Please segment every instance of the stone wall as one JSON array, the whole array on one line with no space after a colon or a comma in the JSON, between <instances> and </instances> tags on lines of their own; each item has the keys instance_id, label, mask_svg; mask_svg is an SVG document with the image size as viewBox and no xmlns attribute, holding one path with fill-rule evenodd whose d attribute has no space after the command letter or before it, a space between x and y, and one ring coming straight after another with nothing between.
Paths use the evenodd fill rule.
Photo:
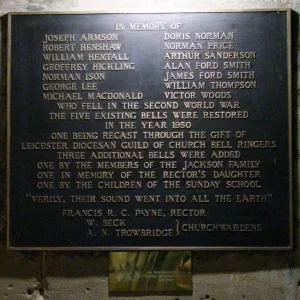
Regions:
<instances>
[{"instance_id":1,"label":"stone wall","mask_svg":"<svg viewBox=\"0 0 300 300\"><path fill-rule=\"evenodd\" d=\"M177 296L113 297L109 297L107 272L108 268L108 254L104 252L49 253L31 252L8 252L5 248L5 153L5 132L6 126L3 120L0 124L0 151L1 155L0 176L0 234L0 299L9 300L40 300L47 299L51 300L120 299L164 299L181 300L185 299L202 300L232 300L236 299L245 300L291 300L300 299L299 236L299 203L298 199L299 175L299 152L297 144L299 115L298 110L298 91L300 87L298 61L299 52L298 21L298 14L300 10L300 0L141 0L49 0L0 0L1 28L1 64L0 77L2 84L1 88L0 119L5 120L6 95L5 88L6 67L5 32L6 22L5 13L12 11L57 11L61 10L115 12L124 10L128 12L141 11L193 11L223 9L252 9L275 8L290 8L294 10L293 17L293 101L294 149L294 160L295 182L294 186L295 236L295 247L293 251L283 252L238 252L206 251L193 253L193 296Z\"/></svg>"}]
</instances>

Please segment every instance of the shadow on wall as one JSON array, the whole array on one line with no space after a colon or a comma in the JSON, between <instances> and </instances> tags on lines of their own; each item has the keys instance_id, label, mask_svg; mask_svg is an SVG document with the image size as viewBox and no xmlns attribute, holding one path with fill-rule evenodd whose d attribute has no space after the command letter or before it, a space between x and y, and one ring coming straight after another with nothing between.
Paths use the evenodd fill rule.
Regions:
<instances>
[{"instance_id":1,"label":"shadow on wall","mask_svg":"<svg viewBox=\"0 0 300 300\"><path fill-rule=\"evenodd\" d=\"M1 69L0 73L1 79L0 120L3 120L0 124L0 277L23 278L32 276L41 279L40 282L43 282L47 276L63 277L108 276L108 252L51 252L47 253L35 252L19 252L7 251L5 243L6 219L5 215L6 207L5 195L6 185L6 121L6 107L7 99L6 95L7 47L7 16L2 16L1 21ZM299 156L299 148L298 141L294 139L293 159L294 171L294 193L293 197L294 205L294 250L290 251L249 251L245 252L237 251L228 252L222 251L193 252L193 274L209 273L248 272L262 270L272 270L288 268L295 268L299 267L299 218L298 214L299 200L298 183L300 179L296 168L298 164ZM292 12L292 74L293 134L294 138L298 136L297 105L298 91L297 87L298 77L297 71L298 67L297 57L300 46L298 42L299 27L299 16L296 12Z\"/></svg>"}]
</instances>

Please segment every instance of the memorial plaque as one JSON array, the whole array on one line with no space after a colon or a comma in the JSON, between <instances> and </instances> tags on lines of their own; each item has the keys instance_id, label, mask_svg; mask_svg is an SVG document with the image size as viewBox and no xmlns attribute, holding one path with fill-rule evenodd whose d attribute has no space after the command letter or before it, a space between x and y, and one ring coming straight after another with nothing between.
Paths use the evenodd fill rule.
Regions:
<instances>
[{"instance_id":1,"label":"memorial plaque","mask_svg":"<svg viewBox=\"0 0 300 300\"><path fill-rule=\"evenodd\" d=\"M8 248L19 250L125 250L275 249L292 249L292 229L291 110L290 47L290 10L258 11L137 14L127 13L121 14L75 13L33 14L13 13L9 15L8 136Z\"/></svg>"}]
</instances>

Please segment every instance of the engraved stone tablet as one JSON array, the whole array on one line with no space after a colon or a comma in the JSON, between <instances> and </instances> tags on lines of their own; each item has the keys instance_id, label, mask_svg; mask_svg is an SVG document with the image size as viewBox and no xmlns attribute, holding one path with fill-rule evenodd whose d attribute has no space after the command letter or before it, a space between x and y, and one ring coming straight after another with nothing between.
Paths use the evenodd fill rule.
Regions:
<instances>
[{"instance_id":1,"label":"engraved stone tablet","mask_svg":"<svg viewBox=\"0 0 300 300\"><path fill-rule=\"evenodd\" d=\"M292 249L291 195L292 179L291 158L290 10L275 11L130 14L65 13L49 14L9 14L8 159L8 248L20 250L118 250L275 249Z\"/></svg>"}]
</instances>

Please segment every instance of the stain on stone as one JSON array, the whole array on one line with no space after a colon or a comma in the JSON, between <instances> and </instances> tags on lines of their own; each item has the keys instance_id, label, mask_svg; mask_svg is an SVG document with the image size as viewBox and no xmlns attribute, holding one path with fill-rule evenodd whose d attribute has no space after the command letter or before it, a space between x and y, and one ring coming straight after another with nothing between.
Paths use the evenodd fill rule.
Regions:
<instances>
[{"instance_id":1,"label":"stain on stone","mask_svg":"<svg viewBox=\"0 0 300 300\"><path fill-rule=\"evenodd\" d=\"M30 295L32 295L34 291L34 288L28 288L27 290L27 294Z\"/></svg>"},{"instance_id":2,"label":"stain on stone","mask_svg":"<svg viewBox=\"0 0 300 300\"><path fill-rule=\"evenodd\" d=\"M44 295L45 294L45 290L43 288L39 288L39 291L40 295Z\"/></svg>"},{"instance_id":3,"label":"stain on stone","mask_svg":"<svg viewBox=\"0 0 300 300\"><path fill-rule=\"evenodd\" d=\"M27 10L32 11L41 11L47 9L47 6L45 5L34 3L31 4L27 6Z\"/></svg>"},{"instance_id":4,"label":"stain on stone","mask_svg":"<svg viewBox=\"0 0 300 300\"><path fill-rule=\"evenodd\" d=\"M46 3L47 1L50 2L54 2L50 0L51 1L47 0L28 0L29 3Z\"/></svg>"},{"instance_id":5,"label":"stain on stone","mask_svg":"<svg viewBox=\"0 0 300 300\"><path fill-rule=\"evenodd\" d=\"M29 287L26 292L29 297L30 295L29 299L34 300L44 300L44 294L45 292L43 288L37 288L39 287L32 288L34 287Z\"/></svg>"},{"instance_id":6,"label":"stain on stone","mask_svg":"<svg viewBox=\"0 0 300 300\"><path fill-rule=\"evenodd\" d=\"M210 295L206 294L208 295L205 295L204 299L202 296L200 299L201 300L216 300L216 298L212 297L214 298L210 298Z\"/></svg>"}]
</instances>

